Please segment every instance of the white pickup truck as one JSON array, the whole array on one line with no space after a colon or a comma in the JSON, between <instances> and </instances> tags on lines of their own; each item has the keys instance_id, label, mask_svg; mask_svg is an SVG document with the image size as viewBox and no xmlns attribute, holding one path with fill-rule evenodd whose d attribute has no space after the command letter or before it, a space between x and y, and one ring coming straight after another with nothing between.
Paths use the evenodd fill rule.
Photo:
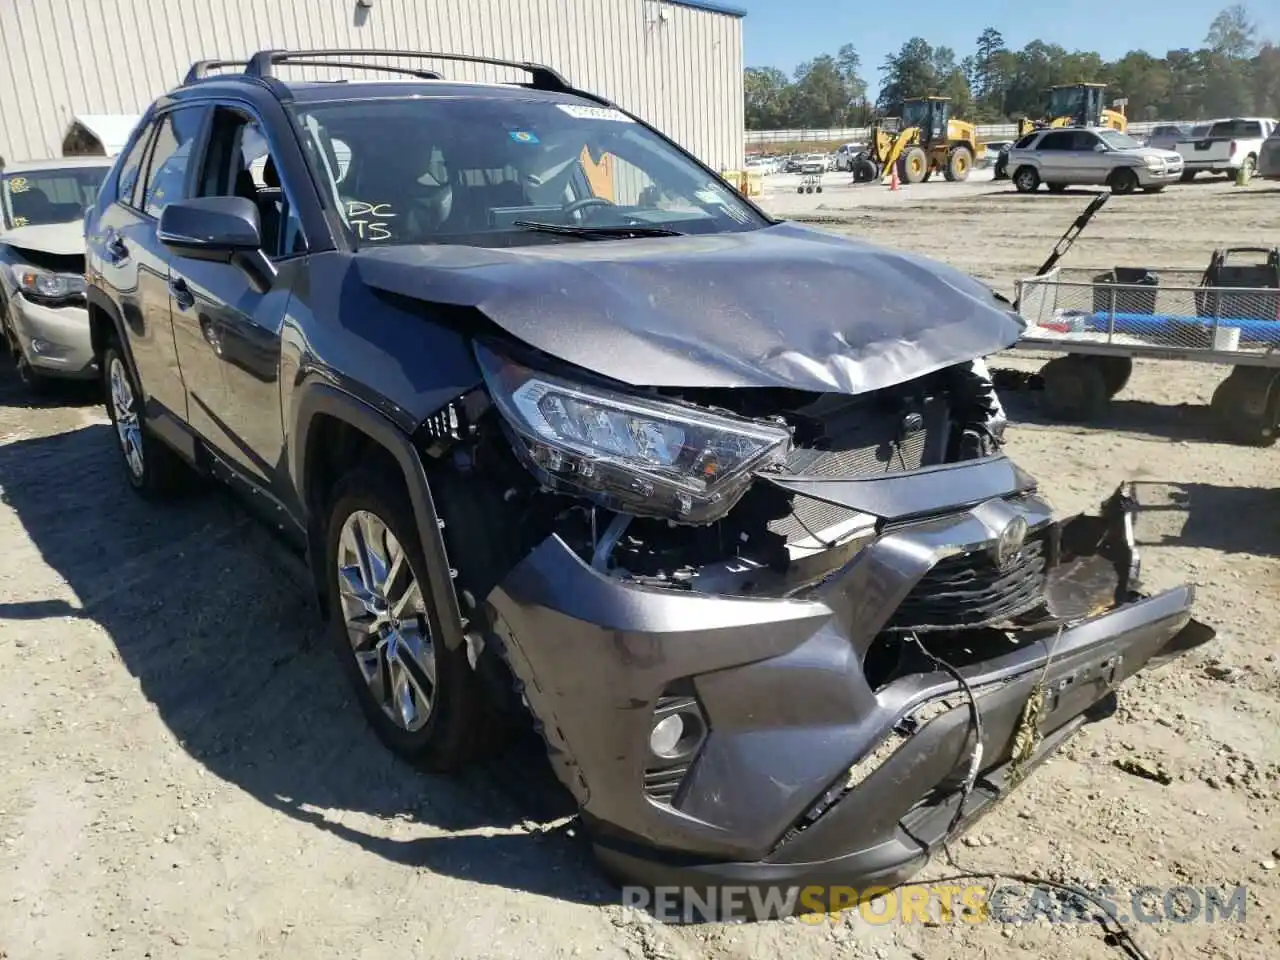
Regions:
<instances>
[{"instance_id":1,"label":"white pickup truck","mask_svg":"<svg viewBox=\"0 0 1280 960\"><path fill-rule=\"evenodd\" d=\"M1234 178L1243 167L1251 177L1255 171L1262 145L1277 127L1277 120L1270 118L1231 118L1213 121L1202 139L1179 141L1174 148L1184 158L1184 171L1181 178L1183 182L1188 182L1201 172L1222 173Z\"/></svg>"}]
</instances>

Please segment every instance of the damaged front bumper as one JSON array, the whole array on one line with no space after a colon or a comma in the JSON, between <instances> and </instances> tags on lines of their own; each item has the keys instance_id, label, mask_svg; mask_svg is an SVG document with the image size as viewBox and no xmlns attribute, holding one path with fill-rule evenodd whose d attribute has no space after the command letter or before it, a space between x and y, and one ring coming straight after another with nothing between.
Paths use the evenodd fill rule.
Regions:
<instances>
[{"instance_id":1,"label":"damaged front bumper","mask_svg":"<svg viewBox=\"0 0 1280 960\"><path fill-rule=\"evenodd\" d=\"M1014 767L1028 768L1055 750L1129 675L1206 642L1214 633L1190 618L1194 589L1187 585L1146 598L1136 593L1132 500L1119 491L1099 514L1055 524L1047 505L1027 489L1026 477L1001 456L904 476L805 490L889 518L878 537L837 573L804 593L784 599L755 599L646 587L595 570L556 535L528 555L487 598L492 629L544 733L558 774L580 803L602 865L627 883L705 887L721 884L893 883L916 871L938 845L998 800L1011 784ZM1011 522L1045 553L1044 606L1037 617L997 605L961 632L944 601L969 580L929 580L953 558L998 553ZM916 637L963 676L981 715L983 762L961 818L956 817L975 741L967 695L946 670L897 662ZM914 599L917 619L936 609L945 622L895 627ZM1019 722L1032 692L1043 698L1034 730Z\"/></svg>"}]
</instances>

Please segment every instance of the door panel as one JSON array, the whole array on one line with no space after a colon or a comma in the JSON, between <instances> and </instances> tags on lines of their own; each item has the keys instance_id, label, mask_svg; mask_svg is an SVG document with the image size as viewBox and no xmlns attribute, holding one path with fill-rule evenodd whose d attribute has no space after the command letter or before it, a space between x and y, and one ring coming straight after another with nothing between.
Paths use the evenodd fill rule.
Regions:
<instances>
[{"instance_id":1,"label":"door panel","mask_svg":"<svg viewBox=\"0 0 1280 960\"><path fill-rule=\"evenodd\" d=\"M280 389L278 380L279 338L290 294L286 284L279 282L267 293L257 293L239 266L176 258L172 261L174 334L187 388L190 423L223 458L251 481L269 489L273 486L283 447Z\"/></svg>"}]
</instances>

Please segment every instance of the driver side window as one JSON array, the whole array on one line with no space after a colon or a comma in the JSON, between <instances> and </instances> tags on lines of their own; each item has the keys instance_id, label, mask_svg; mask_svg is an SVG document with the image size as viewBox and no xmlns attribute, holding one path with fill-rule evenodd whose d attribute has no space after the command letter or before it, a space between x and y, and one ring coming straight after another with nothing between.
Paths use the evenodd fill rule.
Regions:
<instances>
[{"instance_id":1,"label":"driver side window","mask_svg":"<svg viewBox=\"0 0 1280 960\"><path fill-rule=\"evenodd\" d=\"M264 131L255 119L236 109L220 106L216 111L205 159L195 195L202 197L236 196L251 200L258 209L264 252L273 259L306 253L306 246L300 221L290 201Z\"/></svg>"}]
</instances>

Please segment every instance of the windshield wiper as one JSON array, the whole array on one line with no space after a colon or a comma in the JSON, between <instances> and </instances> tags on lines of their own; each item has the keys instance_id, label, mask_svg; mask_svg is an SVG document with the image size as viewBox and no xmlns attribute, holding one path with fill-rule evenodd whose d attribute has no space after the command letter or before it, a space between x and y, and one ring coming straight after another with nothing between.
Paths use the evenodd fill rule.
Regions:
<instances>
[{"instance_id":1,"label":"windshield wiper","mask_svg":"<svg viewBox=\"0 0 1280 960\"><path fill-rule=\"evenodd\" d=\"M514 227L532 231L574 236L586 239L603 239L682 236L681 232L669 228L646 225L621 225L611 226L569 225L520 220L512 222Z\"/></svg>"}]
</instances>

